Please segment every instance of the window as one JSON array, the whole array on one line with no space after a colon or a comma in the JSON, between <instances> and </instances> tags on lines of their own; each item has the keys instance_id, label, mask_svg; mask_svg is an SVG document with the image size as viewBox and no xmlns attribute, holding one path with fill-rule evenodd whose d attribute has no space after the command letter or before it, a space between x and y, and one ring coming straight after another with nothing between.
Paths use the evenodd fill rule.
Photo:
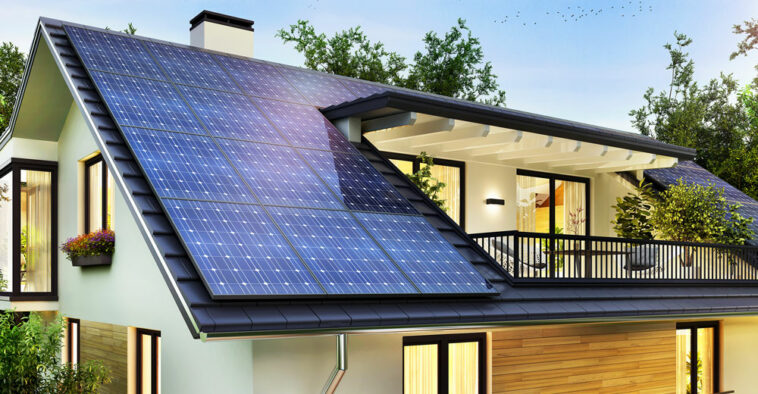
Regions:
<instances>
[{"instance_id":1,"label":"window","mask_svg":"<svg viewBox=\"0 0 758 394\"><path fill-rule=\"evenodd\" d=\"M719 391L719 345L718 322L696 322L692 323L677 323L676 342L676 366L677 370L676 381L676 394L714 393ZM691 362L694 354L696 362Z\"/></svg>"},{"instance_id":2,"label":"window","mask_svg":"<svg viewBox=\"0 0 758 394\"><path fill-rule=\"evenodd\" d=\"M447 186L441 191L441 197L445 202L444 211L457 223L464 228L465 220L465 163L463 162L441 159L433 159L434 165L431 170L432 176ZM418 171L422 165L419 159L413 156L386 152L381 153L386 157L406 175L412 174Z\"/></svg>"},{"instance_id":3,"label":"window","mask_svg":"<svg viewBox=\"0 0 758 394\"><path fill-rule=\"evenodd\" d=\"M54 300L57 292L56 236L57 216L57 192L56 163L36 160L12 159L10 163L0 171L0 259L0 273L2 277L0 292L14 299Z\"/></svg>"},{"instance_id":4,"label":"window","mask_svg":"<svg viewBox=\"0 0 758 394\"><path fill-rule=\"evenodd\" d=\"M135 352L136 356L136 394L156 394L160 392L160 332L138 328L136 331Z\"/></svg>"},{"instance_id":5,"label":"window","mask_svg":"<svg viewBox=\"0 0 758 394\"><path fill-rule=\"evenodd\" d=\"M85 202L85 216L84 220L85 226L84 230L86 234L100 229L111 228L112 224L112 212L114 201L114 191L113 182L106 165L101 155L98 155L85 162L85 192L84 196Z\"/></svg>"},{"instance_id":6,"label":"window","mask_svg":"<svg viewBox=\"0 0 758 394\"><path fill-rule=\"evenodd\" d=\"M463 393L467 394L482 393L486 392L486 345L485 334L464 334L462 335L405 337L403 347L403 385L405 394Z\"/></svg>"},{"instance_id":7,"label":"window","mask_svg":"<svg viewBox=\"0 0 758 394\"><path fill-rule=\"evenodd\" d=\"M78 319L68 318L67 321L67 353L66 351L67 356L66 361L73 365L79 364L80 359L79 357L80 353L79 335L80 331L80 322Z\"/></svg>"},{"instance_id":8,"label":"window","mask_svg":"<svg viewBox=\"0 0 758 394\"><path fill-rule=\"evenodd\" d=\"M571 234L575 235L589 235L589 179L527 171L517 170L517 230L526 232Z\"/></svg>"}]
</instances>

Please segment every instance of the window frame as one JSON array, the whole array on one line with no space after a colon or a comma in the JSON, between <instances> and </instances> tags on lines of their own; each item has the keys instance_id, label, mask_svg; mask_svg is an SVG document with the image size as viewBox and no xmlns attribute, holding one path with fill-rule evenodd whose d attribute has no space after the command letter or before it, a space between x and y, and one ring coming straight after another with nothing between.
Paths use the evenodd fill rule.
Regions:
<instances>
[{"instance_id":1,"label":"window frame","mask_svg":"<svg viewBox=\"0 0 758 394\"><path fill-rule=\"evenodd\" d=\"M89 229L90 221L90 188L91 182L89 168L94 165L101 163L102 167L101 172L101 224L100 228L103 229L107 228L108 198L108 167L101 153L99 153L84 162L84 233L87 234L98 229Z\"/></svg>"},{"instance_id":2,"label":"window frame","mask_svg":"<svg viewBox=\"0 0 758 394\"><path fill-rule=\"evenodd\" d=\"M74 354L76 354L76 364L78 365L80 361L80 346L81 342L80 333L81 323L79 319L71 318L67 318L67 363L74 366L73 359ZM75 332L72 330L74 322L76 325L76 349L74 349L72 345L73 339L72 333Z\"/></svg>"},{"instance_id":3,"label":"window frame","mask_svg":"<svg viewBox=\"0 0 758 394\"><path fill-rule=\"evenodd\" d=\"M721 348L720 325L720 321L698 321L694 322L678 322L676 325L676 330L690 330L690 354L698 354L697 337L697 329L704 328L713 328L713 372L712 370L714 392L721 392L721 378L720 374L721 364ZM690 387L694 388L693 392L697 393L697 363L690 362Z\"/></svg>"},{"instance_id":4,"label":"window frame","mask_svg":"<svg viewBox=\"0 0 758 394\"><path fill-rule=\"evenodd\" d=\"M432 159L435 165L440 165L458 168L460 175L460 187L459 189L460 199L459 226L465 230L466 206L466 163L462 161L436 158L430 156ZM382 151L380 154L389 160L400 160L412 162L412 172L419 172L421 161L417 156L406 154Z\"/></svg>"},{"instance_id":5,"label":"window frame","mask_svg":"<svg viewBox=\"0 0 758 394\"><path fill-rule=\"evenodd\" d=\"M156 394L160 392L158 384L159 380L159 359L160 355L158 351L158 340L161 336L160 331L146 329L140 328L136 328L135 352L136 356L136 374L135 378L137 394L145 394L142 390L143 368L145 367L142 363L142 344L143 336L149 336L151 343L151 375L151 394Z\"/></svg>"},{"instance_id":6,"label":"window frame","mask_svg":"<svg viewBox=\"0 0 758 394\"><path fill-rule=\"evenodd\" d=\"M7 296L10 301L58 301L58 266L57 262L58 256L57 250L58 212L58 181L57 177L58 163L54 161L50 161L18 158L12 158L0 168L0 178L12 173L11 197L12 221L12 228L11 245L13 255L12 262L12 291L0 292L0 296ZM51 176L51 221L50 242L52 250L50 260L51 292L21 292L21 260L20 256L21 232L21 170L49 172Z\"/></svg>"},{"instance_id":7,"label":"window frame","mask_svg":"<svg viewBox=\"0 0 758 394\"><path fill-rule=\"evenodd\" d=\"M466 342L479 342L479 364L478 362L479 386L478 388L479 394L483 394L487 392L487 353L487 346L486 333L477 333L438 335L408 336L403 338L402 352L406 346L425 345L435 344L438 345L438 393L449 393L448 344ZM405 372L405 358L403 353L402 356L402 371ZM403 394L405 391L405 377L403 373Z\"/></svg>"},{"instance_id":8,"label":"window frame","mask_svg":"<svg viewBox=\"0 0 758 394\"><path fill-rule=\"evenodd\" d=\"M537 171L522 169L516 169L516 176L526 176L545 179L549 181L550 200L549 213L549 232L546 234L555 234L555 226L556 222L555 215L555 181L558 180L585 184L585 204L586 208L585 221L585 236L591 235L591 213L590 178Z\"/></svg>"}]
</instances>

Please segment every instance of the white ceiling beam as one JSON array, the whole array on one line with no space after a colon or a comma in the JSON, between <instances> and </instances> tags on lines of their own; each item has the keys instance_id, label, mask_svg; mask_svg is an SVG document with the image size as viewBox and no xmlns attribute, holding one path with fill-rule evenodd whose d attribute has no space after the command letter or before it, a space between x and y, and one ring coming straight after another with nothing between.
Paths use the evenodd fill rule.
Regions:
<instances>
[{"instance_id":1,"label":"white ceiling beam","mask_svg":"<svg viewBox=\"0 0 758 394\"><path fill-rule=\"evenodd\" d=\"M624 171L631 171L658 168L666 168L675 165L678 161L678 159L671 157L660 157L654 154L645 154L647 159L643 157L637 161L624 165L614 166L610 165L597 168L591 171L594 173L606 173Z\"/></svg>"},{"instance_id":2,"label":"white ceiling beam","mask_svg":"<svg viewBox=\"0 0 758 394\"><path fill-rule=\"evenodd\" d=\"M490 131L490 126L477 124L466 127L460 127L456 126L451 132L443 135L428 135L420 136L411 140L409 144L412 148L417 149L421 148L434 147L441 151L445 151L445 147L450 146L460 146L464 141L482 138L488 136Z\"/></svg>"},{"instance_id":3,"label":"white ceiling beam","mask_svg":"<svg viewBox=\"0 0 758 394\"><path fill-rule=\"evenodd\" d=\"M375 143L380 142L401 141L408 140L421 135L436 133L446 133L451 131L455 125L455 120L450 118L440 118L431 121L407 126L403 126L375 132L371 134L370 140Z\"/></svg>"},{"instance_id":4,"label":"white ceiling beam","mask_svg":"<svg viewBox=\"0 0 758 394\"><path fill-rule=\"evenodd\" d=\"M405 126L414 125L417 120L417 112L404 112L402 113L366 120L361 122L361 128L363 132L367 132Z\"/></svg>"},{"instance_id":5,"label":"white ceiling beam","mask_svg":"<svg viewBox=\"0 0 758 394\"><path fill-rule=\"evenodd\" d=\"M623 150L611 151L599 158L590 158L586 160L576 160L572 162L567 162L560 164L553 164L552 167L557 168L571 168L575 170L589 170L597 168L598 165L617 162L628 162L634 157L635 151L624 149Z\"/></svg>"},{"instance_id":6,"label":"white ceiling beam","mask_svg":"<svg viewBox=\"0 0 758 394\"><path fill-rule=\"evenodd\" d=\"M557 168L563 166L572 166L584 164L601 163L607 160L605 157L609 152L616 152L620 149L610 147L606 145L597 145L584 143L578 151L569 153L547 157L542 161L551 167Z\"/></svg>"},{"instance_id":7,"label":"white ceiling beam","mask_svg":"<svg viewBox=\"0 0 758 394\"><path fill-rule=\"evenodd\" d=\"M504 160L518 158L523 158L523 164L543 163L547 160L563 158L580 151L582 145L582 141L572 141L570 142L563 142L541 149L537 148L528 150L521 150L513 152L502 153L498 155L498 160Z\"/></svg>"}]
</instances>

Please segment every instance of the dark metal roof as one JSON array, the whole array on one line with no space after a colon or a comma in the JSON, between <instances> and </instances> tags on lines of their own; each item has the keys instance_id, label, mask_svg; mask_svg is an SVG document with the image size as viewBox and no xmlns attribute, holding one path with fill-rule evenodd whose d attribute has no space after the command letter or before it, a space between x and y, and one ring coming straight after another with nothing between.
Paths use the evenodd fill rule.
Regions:
<instances>
[{"instance_id":1,"label":"dark metal roof","mask_svg":"<svg viewBox=\"0 0 758 394\"><path fill-rule=\"evenodd\" d=\"M206 10L204 10L191 19L189 23L191 24L190 31L196 27L201 23L205 21L221 24L250 31L254 31L253 27L254 21L237 17Z\"/></svg>"},{"instance_id":2,"label":"dark metal roof","mask_svg":"<svg viewBox=\"0 0 758 394\"><path fill-rule=\"evenodd\" d=\"M642 135L576 122L499 107L492 106L425 93L394 89L330 107L322 110L326 117L331 120L359 115L363 120L389 115L393 113L411 111L513 129L527 131L564 138L640 151L674 157L683 160L692 160L697 152L693 149L664 143Z\"/></svg>"},{"instance_id":3,"label":"dark metal roof","mask_svg":"<svg viewBox=\"0 0 758 394\"><path fill-rule=\"evenodd\" d=\"M758 287L635 287L513 287L504 273L468 236L366 141L358 145L360 152L452 243L456 246L501 293L495 297L420 299L369 299L363 298L341 299L226 301L212 300L142 173L70 43L60 21L42 18L40 22L40 33L55 52L56 58L75 99L85 112L94 137L125 196L132 212L178 306L194 336L222 336L257 335L431 326L438 327L473 326L509 322L578 319L624 319L636 317L744 313L758 313Z\"/></svg>"}]
</instances>

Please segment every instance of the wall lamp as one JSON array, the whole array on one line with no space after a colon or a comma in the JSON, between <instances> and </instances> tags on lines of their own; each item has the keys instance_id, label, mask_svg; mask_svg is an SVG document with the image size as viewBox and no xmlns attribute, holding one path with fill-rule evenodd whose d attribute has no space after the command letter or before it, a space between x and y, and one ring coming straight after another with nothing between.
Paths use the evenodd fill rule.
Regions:
<instances>
[{"instance_id":1,"label":"wall lamp","mask_svg":"<svg viewBox=\"0 0 758 394\"><path fill-rule=\"evenodd\" d=\"M485 201L487 205L505 205L505 203L504 199L492 198L487 198Z\"/></svg>"}]
</instances>

